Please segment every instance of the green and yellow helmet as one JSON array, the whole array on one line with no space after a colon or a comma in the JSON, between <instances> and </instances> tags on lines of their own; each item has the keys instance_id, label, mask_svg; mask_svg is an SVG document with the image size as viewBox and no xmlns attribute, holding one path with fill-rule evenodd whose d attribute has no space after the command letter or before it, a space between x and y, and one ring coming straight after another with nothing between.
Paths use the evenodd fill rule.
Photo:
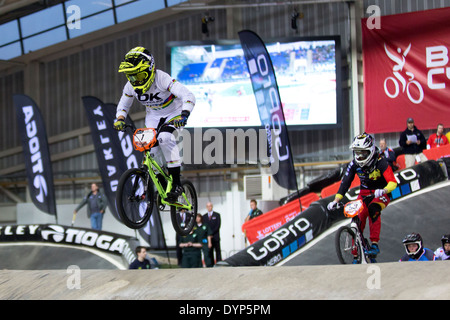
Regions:
<instances>
[{"instance_id":1,"label":"green and yellow helmet","mask_svg":"<svg viewBox=\"0 0 450 320\"><path fill-rule=\"evenodd\" d=\"M125 59L120 64L118 72L123 72L126 76L129 81L137 94L142 94L148 91L150 87L153 83L155 78L155 63L153 57L148 50L143 47L135 47L128 52L125 56Z\"/></svg>"}]
</instances>

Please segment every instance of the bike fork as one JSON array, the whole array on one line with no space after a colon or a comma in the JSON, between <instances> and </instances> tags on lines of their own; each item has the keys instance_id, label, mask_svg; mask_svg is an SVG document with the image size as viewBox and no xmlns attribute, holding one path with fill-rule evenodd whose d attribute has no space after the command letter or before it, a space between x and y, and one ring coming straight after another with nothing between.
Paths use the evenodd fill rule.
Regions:
<instances>
[{"instance_id":1,"label":"bike fork","mask_svg":"<svg viewBox=\"0 0 450 320\"><path fill-rule=\"evenodd\" d=\"M355 218L351 225L351 228L355 235L355 239L356 243L354 243L355 249L356 250L360 252L360 257L356 257L360 259L360 264L368 264L367 259L366 261L366 256L365 252L366 250L363 244L363 240L361 238L361 234L359 231L359 227L358 222Z\"/></svg>"}]
</instances>

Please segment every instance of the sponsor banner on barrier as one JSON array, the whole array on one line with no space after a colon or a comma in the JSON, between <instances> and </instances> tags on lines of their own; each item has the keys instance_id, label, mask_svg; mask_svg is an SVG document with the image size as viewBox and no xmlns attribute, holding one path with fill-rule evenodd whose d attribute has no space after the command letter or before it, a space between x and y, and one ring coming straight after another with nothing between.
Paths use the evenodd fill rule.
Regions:
<instances>
[{"instance_id":1,"label":"sponsor banner on barrier","mask_svg":"<svg viewBox=\"0 0 450 320\"><path fill-rule=\"evenodd\" d=\"M391 200L394 200L410 194L424 188L445 180L446 176L444 170L438 162L434 160L430 160L423 163L394 173L398 184L396 189L391 192L390 196Z\"/></svg>"},{"instance_id":2,"label":"sponsor banner on barrier","mask_svg":"<svg viewBox=\"0 0 450 320\"><path fill-rule=\"evenodd\" d=\"M135 249L140 243L136 238L124 236L117 234L89 229L77 228L54 224L32 224L28 225L8 225L0 226L0 242L47 242L68 245L89 247L95 249L121 256L130 264L136 258Z\"/></svg>"},{"instance_id":3,"label":"sponsor banner on barrier","mask_svg":"<svg viewBox=\"0 0 450 320\"><path fill-rule=\"evenodd\" d=\"M41 225L36 224L34 225L4 225L0 226L0 242L13 242L18 241L16 242L25 241L41 241L40 229Z\"/></svg>"},{"instance_id":4,"label":"sponsor banner on barrier","mask_svg":"<svg viewBox=\"0 0 450 320\"><path fill-rule=\"evenodd\" d=\"M325 200L321 200L314 203L307 209L290 221L286 223L266 237L256 242L245 249L230 257L223 262L233 266L251 266L274 265L286 258L291 254L299 249L312 240L329 226L323 224L328 224L331 219L328 219Z\"/></svg>"},{"instance_id":5,"label":"sponsor banner on barrier","mask_svg":"<svg viewBox=\"0 0 450 320\"><path fill-rule=\"evenodd\" d=\"M427 157L428 160L437 160L444 157L450 157L450 144L449 144L442 146L423 150L423 154ZM405 164L405 156L406 155L402 154L398 156L396 160L397 164L400 168L400 169L404 169L406 167Z\"/></svg>"},{"instance_id":6,"label":"sponsor banner on barrier","mask_svg":"<svg viewBox=\"0 0 450 320\"><path fill-rule=\"evenodd\" d=\"M266 213L244 223L242 229L246 236L250 244L264 238L279 228L286 223L291 220L301 212L299 202L297 201L293 201L281 207Z\"/></svg>"},{"instance_id":7,"label":"sponsor banner on barrier","mask_svg":"<svg viewBox=\"0 0 450 320\"><path fill-rule=\"evenodd\" d=\"M335 223L345 219L342 210L331 213L326 209L328 203L334 199L334 195L315 202L307 209L264 238L256 242L220 263L218 265L243 266L251 266L274 265L285 259L298 250L317 237ZM439 182L446 180L446 176L438 161L431 160L396 173L395 174L398 184L397 188L392 192L391 197L394 202L397 199L408 195ZM359 186L348 191L342 200L344 203L355 200L358 196L359 192Z\"/></svg>"},{"instance_id":8,"label":"sponsor banner on barrier","mask_svg":"<svg viewBox=\"0 0 450 320\"><path fill-rule=\"evenodd\" d=\"M309 207L311 203L320 199L315 193L309 193L300 198L300 201L297 199L282 206L274 209L246 222L242 226L242 230L245 234L250 244L251 244L265 237L280 227L294 218Z\"/></svg>"}]
</instances>

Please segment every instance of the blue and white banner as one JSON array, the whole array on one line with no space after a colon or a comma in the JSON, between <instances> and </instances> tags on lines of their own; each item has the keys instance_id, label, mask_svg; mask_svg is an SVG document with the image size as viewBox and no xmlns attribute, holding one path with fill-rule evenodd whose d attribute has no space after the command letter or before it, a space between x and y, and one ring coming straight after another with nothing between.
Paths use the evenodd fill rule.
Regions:
<instances>
[{"instance_id":1,"label":"blue and white banner","mask_svg":"<svg viewBox=\"0 0 450 320\"><path fill-rule=\"evenodd\" d=\"M35 102L29 96L21 94L15 94L13 97L19 131L21 137L30 196L36 207L40 210L56 217L56 207L52 167L49 152L47 136L45 124L39 109Z\"/></svg>"},{"instance_id":2,"label":"blue and white banner","mask_svg":"<svg viewBox=\"0 0 450 320\"><path fill-rule=\"evenodd\" d=\"M298 190L297 182L295 172L286 123L283 111L277 83L271 59L264 43L258 35L251 31L247 30L238 32L244 53L251 79L253 89L259 113L260 119L266 131L267 135L269 159L271 164L272 174L276 182L281 186L290 190Z\"/></svg>"}]
</instances>

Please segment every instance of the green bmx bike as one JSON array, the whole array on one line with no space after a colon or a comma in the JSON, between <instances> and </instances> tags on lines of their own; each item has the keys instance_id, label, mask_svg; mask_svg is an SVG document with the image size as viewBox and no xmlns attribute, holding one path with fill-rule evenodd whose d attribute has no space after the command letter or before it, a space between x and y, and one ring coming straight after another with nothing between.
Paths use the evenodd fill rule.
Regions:
<instances>
[{"instance_id":1,"label":"green bmx bike","mask_svg":"<svg viewBox=\"0 0 450 320\"><path fill-rule=\"evenodd\" d=\"M153 211L154 205L158 211L166 211L166 207L170 208L170 212L172 224L176 232L183 236L188 235L192 230L196 222L197 204L197 196L195 188L191 182L187 180L182 180L183 194L175 201L168 199L167 194L171 191L173 183L172 176L168 174L167 169L160 165L150 154L150 150L157 145L157 130L153 128L142 128L138 129L126 124L125 129L130 129L134 130L133 139L134 148L144 153L143 160L139 168L131 168L124 172L121 177L117 186L116 199L117 210L122 222L131 229L139 229L144 227L150 218ZM182 210L186 213L183 221L178 212Z\"/></svg>"}]
</instances>

